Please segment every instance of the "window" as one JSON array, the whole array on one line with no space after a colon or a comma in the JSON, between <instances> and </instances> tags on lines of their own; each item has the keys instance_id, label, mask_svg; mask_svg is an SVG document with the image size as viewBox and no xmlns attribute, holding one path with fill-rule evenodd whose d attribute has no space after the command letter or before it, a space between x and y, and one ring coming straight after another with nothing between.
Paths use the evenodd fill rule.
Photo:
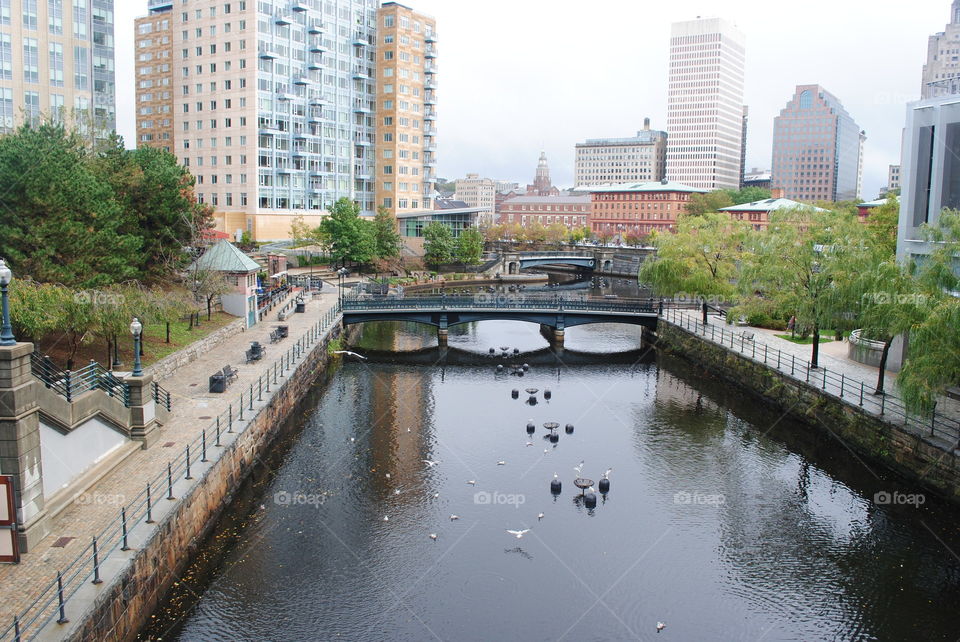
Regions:
<instances>
[{"instance_id":1,"label":"window","mask_svg":"<svg viewBox=\"0 0 960 642\"><path fill-rule=\"evenodd\" d=\"M81 46L74 46L74 65L75 89L85 90L89 88L88 67L88 48Z\"/></svg>"},{"instance_id":2,"label":"window","mask_svg":"<svg viewBox=\"0 0 960 642\"><path fill-rule=\"evenodd\" d=\"M24 81L31 83L39 83L39 62L38 41L34 38L24 38L23 51L24 58L23 63Z\"/></svg>"},{"instance_id":3,"label":"window","mask_svg":"<svg viewBox=\"0 0 960 642\"><path fill-rule=\"evenodd\" d=\"M64 60L63 45L60 43L50 43L49 48L49 67L50 85L56 87L64 87Z\"/></svg>"},{"instance_id":4,"label":"window","mask_svg":"<svg viewBox=\"0 0 960 642\"><path fill-rule=\"evenodd\" d=\"M73 0L73 30L75 39L86 40L88 36L87 31L87 22L88 0Z\"/></svg>"},{"instance_id":5,"label":"window","mask_svg":"<svg viewBox=\"0 0 960 642\"><path fill-rule=\"evenodd\" d=\"M38 26L37 9L37 0L23 0L23 27L26 29L37 30Z\"/></svg>"},{"instance_id":6,"label":"window","mask_svg":"<svg viewBox=\"0 0 960 642\"><path fill-rule=\"evenodd\" d=\"M395 16L391 15L384 16L384 27L389 28L395 26Z\"/></svg>"},{"instance_id":7,"label":"window","mask_svg":"<svg viewBox=\"0 0 960 642\"><path fill-rule=\"evenodd\" d=\"M33 124L38 124L40 117L40 100L39 93L34 91L24 91L25 105L25 115L28 121Z\"/></svg>"},{"instance_id":8,"label":"window","mask_svg":"<svg viewBox=\"0 0 960 642\"><path fill-rule=\"evenodd\" d=\"M56 35L63 35L63 0L48 0L48 21L49 33Z\"/></svg>"},{"instance_id":9,"label":"window","mask_svg":"<svg viewBox=\"0 0 960 642\"><path fill-rule=\"evenodd\" d=\"M12 131L14 123L13 92L11 88L0 88L0 129L7 132Z\"/></svg>"},{"instance_id":10,"label":"window","mask_svg":"<svg viewBox=\"0 0 960 642\"><path fill-rule=\"evenodd\" d=\"M5 25L11 25L11 0L0 0L0 24ZM13 91L11 90L3 90L3 94L5 95L7 91ZM1 95L0 100L6 100ZM4 123L3 127L7 127Z\"/></svg>"},{"instance_id":11,"label":"window","mask_svg":"<svg viewBox=\"0 0 960 642\"><path fill-rule=\"evenodd\" d=\"M12 42L10 34L0 34L0 79L7 80L12 80ZM0 126L6 127L5 124Z\"/></svg>"}]
</instances>

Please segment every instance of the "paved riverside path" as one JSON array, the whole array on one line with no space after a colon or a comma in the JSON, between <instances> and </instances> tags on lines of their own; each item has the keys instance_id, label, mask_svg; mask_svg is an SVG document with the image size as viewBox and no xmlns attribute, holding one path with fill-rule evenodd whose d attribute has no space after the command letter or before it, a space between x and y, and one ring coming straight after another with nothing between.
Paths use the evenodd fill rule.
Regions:
<instances>
[{"instance_id":1,"label":"paved riverside path","mask_svg":"<svg viewBox=\"0 0 960 642\"><path fill-rule=\"evenodd\" d=\"M845 357L846 342L830 342L821 344L818 369L807 368L812 352L812 346L796 344L775 336L778 332L757 328L726 325L726 320L711 314L707 327L702 324L702 315L694 312L668 309L661 320L680 326L706 340L743 355L817 388L854 406L860 407L872 414L884 417L886 421L906 428L915 434L936 435L932 440L945 450L957 449L960 436L960 424L955 402L944 400L938 403L938 418L933 426L930 416L924 417L905 412L896 383L896 375L888 372L884 382L887 395L878 396L874 395L879 369L853 361ZM752 339L745 338L744 333L753 335Z\"/></svg>"},{"instance_id":2,"label":"paved riverside path","mask_svg":"<svg viewBox=\"0 0 960 642\"><path fill-rule=\"evenodd\" d=\"M244 393L246 401L251 381L256 389L257 378L265 374L288 348L338 304L337 287L324 287L320 296L311 299L307 296L306 313L289 315L286 321L278 322L279 305L262 323L230 338L158 383L171 393L172 409L167 423L159 429L159 436L149 449L136 451L61 512L52 520L50 534L28 553L21 556L20 565L0 565L0 583L5 589L0 603L0 634L12 624L14 616L24 610L51 581L55 581L57 572L76 558L97 534L118 517L121 508L145 489L147 483L165 472L168 461L182 459L184 446L193 440ZM208 377L228 364L237 369L239 377L223 394L208 393ZM245 365L245 352L251 341L258 341L265 346L266 354L260 361ZM275 344L270 343L269 334L279 322L289 326L289 337ZM80 619L80 607L68 602L67 616L76 624ZM60 548L52 546L60 538L74 538ZM199 480L203 468L198 462L194 476ZM155 497L153 502L160 508L163 497ZM254 402L254 409L265 405L266 397L262 403ZM201 454L195 453L190 458L199 459ZM183 496L183 491L178 489L177 496Z\"/></svg>"}]
</instances>

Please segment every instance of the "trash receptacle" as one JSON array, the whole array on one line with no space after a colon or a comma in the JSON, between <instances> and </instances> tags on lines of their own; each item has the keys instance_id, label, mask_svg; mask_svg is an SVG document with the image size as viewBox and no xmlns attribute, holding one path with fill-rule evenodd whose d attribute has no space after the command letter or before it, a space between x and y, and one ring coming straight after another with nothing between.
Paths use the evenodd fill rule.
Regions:
<instances>
[{"instance_id":1,"label":"trash receptacle","mask_svg":"<svg viewBox=\"0 0 960 642\"><path fill-rule=\"evenodd\" d=\"M276 326L281 338L288 338L289 334L289 326L285 325Z\"/></svg>"},{"instance_id":2,"label":"trash receptacle","mask_svg":"<svg viewBox=\"0 0 960 642\"><path fill-rule=\"evenodd\" d=\"M226 390L226 379L222 373L218 373L209 377L209 393L224 393Z\"/></svg>"},{"instance_id":3,"label":"trash receptacle","mask_svg":"<svg viewBox=\"0 0 960 642\"><path fill-rule=\"evenodd\" d=\"M305 302L297 302L295 310L296 313L305 313Z\"/></svg>"},{"instance_id":4,"label":"trash receptacle","mask_svg":"<svg viewBox=\"0 0 960 642\"><path fill-rule=\"evenodd\" d=\"M263 346L255 341L251 343L250 349L252 360L258 360L262 358L263 354Z\"/></svg>"}]
</instances>

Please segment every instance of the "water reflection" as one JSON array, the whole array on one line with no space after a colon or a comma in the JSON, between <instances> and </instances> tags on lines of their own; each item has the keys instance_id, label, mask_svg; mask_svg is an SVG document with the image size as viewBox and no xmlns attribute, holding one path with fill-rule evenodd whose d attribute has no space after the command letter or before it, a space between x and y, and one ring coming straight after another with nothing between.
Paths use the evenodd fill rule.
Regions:
<instances>
[{"instance_id":1,"label":"water reflection","mask_svg":"<svg viewBox=\"0 0 960 642\"><path fill-rule=\"evenodd\" d=\"M931 498L921 510L874 505L868 498L897 482L877 478L833 440L766 410L697 369L646 352L618 327L587 326L583 340L633 346L629 358L608 355L573 365L539 347L522 357L532 365L523 379L496 373L487 345L537 346L536 329L520 323L514 334L495 334L485 322L466 328L458 347L442 351L429 346L429 328L374 325L361 342L370 362L346 364L330 387L305 405L303 426L286 436L247 500L231 510L239 524L225 523L201 556L217 563L189 571L196 582L167 605L150 636L172 627L171 638L189 640L277 639L328 640L653 639L656 621L667 622L664 635L683 640L955 639L955 606L960 595L960 564L947 548L960 549L958 512ZM596 480L611 467L611 490L588 510L572 482L581 459L585 476ZM318 506L300 506L275 502L280 491L326 493ZM542 424L552 421L577 427L551 445ZM509 393L537 387L536 407ZM548 490L555 472L564 483L559 497ZM505 531L531 529L519 540ZM537 427L531 439L524 430L528 420ZM399 345L409 352L387 355L386 350Z\"/></svg>"}]
</instances>

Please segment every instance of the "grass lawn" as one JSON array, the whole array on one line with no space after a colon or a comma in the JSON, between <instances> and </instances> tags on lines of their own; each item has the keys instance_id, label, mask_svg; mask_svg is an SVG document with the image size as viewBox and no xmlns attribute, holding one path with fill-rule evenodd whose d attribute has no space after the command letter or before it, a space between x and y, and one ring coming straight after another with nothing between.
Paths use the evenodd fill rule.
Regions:
<instances>
[{"instance_id":1,"label":"grass lawn","mask_svg":"<svg viewBox=\"0 0 960 642\"><path fill-rule=\"evenodd\" d=\"M166 330L164 324L149 325L144 327L142 338L144 343L142 361L144 367L152 364L227 325L238 318L222 312L214 312L210 321L202 313L200 326L189 329L187 321L172 323L170 327L170 344L166 343ZM78 369L93 360L107 366L113 359L108 356L106 344L98 341L82 345L74 357L74 369ZM49 356L60 367L66 367L69 346L66 340L61 337L47 340L37 346L38 351ZM120 348L120 360L124 364L121 370L129 370L133 360L133 339L129 332L119 338Z\"/></svg>"},{"instance_id":2,"label":"grass lawn","mask_svg":"<svg viewBox=\"0 0 960 642\"><path fill-rule=\"evenodd\" d=\"M776 336L796 344L805 345L811 345L814 341L812 335L804 339L797 337L793 337L789 334L777 334ZM825 343L835 341L835 336L833 332L826 334L821 331L820 338L820 343Z\"/></svg>"}]
</instances>

